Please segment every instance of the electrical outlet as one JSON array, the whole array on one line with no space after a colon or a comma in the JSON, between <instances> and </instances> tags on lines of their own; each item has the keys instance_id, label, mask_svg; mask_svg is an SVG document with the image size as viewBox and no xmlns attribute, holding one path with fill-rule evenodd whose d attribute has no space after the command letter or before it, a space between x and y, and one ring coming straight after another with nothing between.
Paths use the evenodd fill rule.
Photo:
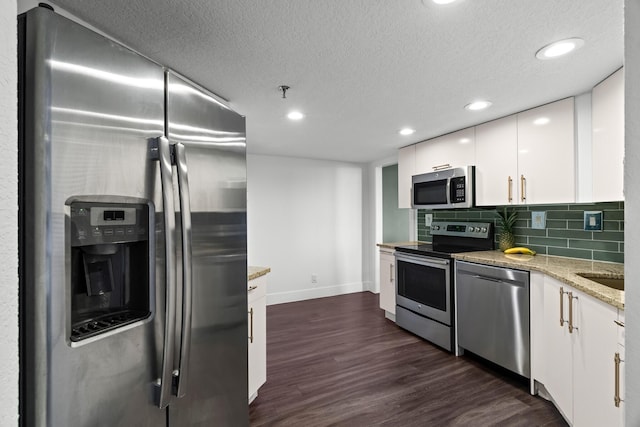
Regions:
<instances>
[{"instance_id":1,"label":"electrical outlet","mask_svg":"<svg viewBox=\"0 0 640 427\"><path fill-rule=\"evenodd\" d=\"M425 226L430 227L432 223L433 218L433 214L429 213L425 214Z\"/></svg>"},{"instance_id":2,"label":"electrical outlet","mask_svg":"<svg viewBox=\"0 0 640 427\"><path fill-rule=\"evenodd\" d=\"M584 211L584 231L596 231L601 232L603 228L603 215L602 211Z\"/></svg>"},{"instance_id":3,"label":"electrical outlet","mask_svg":"<svg viewBox=\"0 0 640 427\"><path fill-rule=\"evenodd\" d=\"M317 276L316 274L312 274L311 277L311 283L315 283L313 284L317 283Z\"/></svg>"},{"instance_id":4,"label":"electrical outlet","mask_svg":"<svg viewBox=\"0 0 640 427\"><path fill-rule=\"evenodd\" d=\"M542 211L532 211L531 214L531 228L534 229L545 229L546 227L546 212Z\"/></svg>"}]
</instances>

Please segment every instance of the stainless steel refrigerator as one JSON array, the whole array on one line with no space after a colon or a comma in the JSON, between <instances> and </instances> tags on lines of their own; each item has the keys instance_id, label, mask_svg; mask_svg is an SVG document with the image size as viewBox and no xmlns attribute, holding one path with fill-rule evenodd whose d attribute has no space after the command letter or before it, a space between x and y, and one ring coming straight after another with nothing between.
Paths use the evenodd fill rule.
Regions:
<instances>
[{"instance_id":1,"label":"stainless steel refrigerator","mask_svg":"<svg viewBox=\"0 0 640 427\"><path fill-rule=\"evenodd\" d=\"M29 426L248 426L247 365L246 148L245 119L221 103L207 91L138 54L41 6L19 17L20 294L21 424Z\"/></svg>"}]
</instances>

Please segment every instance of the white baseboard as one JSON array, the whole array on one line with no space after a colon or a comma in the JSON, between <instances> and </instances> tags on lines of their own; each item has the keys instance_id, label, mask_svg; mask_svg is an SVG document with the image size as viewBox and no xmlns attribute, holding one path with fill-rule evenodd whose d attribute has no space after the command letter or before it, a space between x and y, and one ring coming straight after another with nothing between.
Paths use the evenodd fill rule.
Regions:
<instances>
[{"instance_id":1,"label":"white baseboard","mask_svg":"<svg viewBox=\"0 0 640 427\"><path fill-rule=\"evenodd\" d=\"M374 293L379 293L378 290L375 289L375 284L374 282L366 281L364 282L363 283L363 289L364 291L368 291Z\"/></svg>"},{"instance_id":2,"label":"white baseboard","mask_svg":"<svg viewBox=\"0 0 640 427\"><path fill-rule=\"evenodd\" d=\"M367 291L365 288L365 283L357 282L358 283L353 283L331 286L299 290L286 292L270 293L267 294L267 305L272 305L305 300L339 295Z\"/></svg>"}]
</instances>

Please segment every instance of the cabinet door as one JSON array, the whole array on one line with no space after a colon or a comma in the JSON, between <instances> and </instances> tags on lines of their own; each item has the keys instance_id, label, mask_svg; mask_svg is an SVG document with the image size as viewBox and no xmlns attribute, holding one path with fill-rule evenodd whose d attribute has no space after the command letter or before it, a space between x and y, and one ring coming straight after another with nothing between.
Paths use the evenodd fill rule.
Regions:
<instances>
[{"instance_id":1,"label":"cabinet door","mask_svg":"<svg viewBox=\"0 0 640 427\"><path fill-rule=\"evenodd\" d=\"M542 382L549 393L552 397L561 413L571 422L573 413L572 338L566 323L568 318L568 297L566 293L573 289L555 279L545 276L544 281L544 304L543 337L539 337L544 349L541 353L541 374Z\"/></svg>"},{"instance_id":2,"label":"cabinet door","mask_svg":"<svg viewBox=\"0 0 640 427\"><path fill-rule=\"evenodd\" d=\"M412 177L415 173L415 145L411 145L400 149L398 155L398 208L411 208L411 197Z\"/></svg>"},{"instance_id":3,"label":"cabinet door","mask_svg":"<svg viewBox=\"0 0 640 427\"><path fill-rule=\"evenodd\" d=\"M385 251L381 248L380 253L380 294L379 298L380 302L380 308L390 313L395 315L396 307L395 267L395 258L392 252Z\"/></svg>"},{"instance_id":4,"label":"cabinet door","mask_svg":"<svg viewBox=\"0 0 640 427\"><path fill-rule=\"evenodd\" d=\"M622 68L595 87L592 92L592 175L593 201L610 201L623 200L624 120L624 74Z\"/></svg>"},{"instance_id":5,"label":"cabinet door","mask_svg":"<svg viewBox=\"0 0 640 427\"><path fill-rule=\"evenodd\" d=\"M574 291L577 297L574 301L574 307L578 312L577 333L574 329L573 367L574 371L574 425L579 426L622 426L622 409L614 405L615 366L614 357L618 349L618 333L615 321L617 317L617 310L611 306L582 293Z\"/></svg>"},{"instance_id":6,"label":"cabinet door","mask_svg":"<svg viewBox=\"0 0 640 427\"><path fill-rule=\"evenodd\" d=\"M619 404L620 414L622 425L624 425L625 413L625 371L626 367L625 346L625 314L624 310L618 309L618 316L617 333L618 337L618 356L620 359L618 377L618 396L621 400Z\"/></svg>"},{"instance_id":7,"label":"cabinet door","mask_svg":"<svg viewBox=\"0 0 640 427\"><path fill-rule=\"evenodd\" d=\"M520 202L528 204L555 203L570 203L576 201L575 168L574 115L574 98L569 98L517 114L518 138L518 176L517 184L520 188Z\"/></svg>"},{"instance_id":8,"label":"cabinet door","mask_svg":"<svg viewBox=\"0 0 640 427\"><path fill-rule=\"evenodd\" d=\"M416 174L431 172L440 167L455 167L471 165L475 164L475 128L468 128L445 135L420 143L416 145Z\"/></svg>"},{"instance_id":9,"label":"cabinet door","mask_svg":"<svg viewBox=\"0 0 640 427\"><path fill-rule=\"evenodd\" d=\"M493 206L519 203L519 185L517 147L517 139L518 135L516 114L477 126L475 131L476 151L475 171L476 194L476 205L481 206Z\"/></svg>"},{"instance_id":10,"label":"cabinet door","mask_svg":"<svg viewBox=\"0 0 640 427\"><path fill-rule=\"evenodd\" d=\"M249 282L248 307L248 337L249 341L248 346L248 391L249 401L256 397L259 387L266 382L266 278L263 276Z\"/></svg>"}]
</instances>

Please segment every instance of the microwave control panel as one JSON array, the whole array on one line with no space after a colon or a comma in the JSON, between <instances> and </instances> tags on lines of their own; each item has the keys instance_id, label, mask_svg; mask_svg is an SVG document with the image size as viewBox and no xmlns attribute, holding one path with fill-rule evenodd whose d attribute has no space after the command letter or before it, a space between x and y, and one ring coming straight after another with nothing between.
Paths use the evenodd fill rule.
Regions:
<instances>
[{"instance_id":1,"label":"microwave control panel","mask_svg":"<svg viewBox=\"0 0 640 427\"><path fill-rule=\"evenodd\" d=\"M461 203L465 202L465 193L466 195L465 181L466 181L464 176L460 177L454 177L450 179L450 199L452 203Z\"/></svg>"}]
</instances>

